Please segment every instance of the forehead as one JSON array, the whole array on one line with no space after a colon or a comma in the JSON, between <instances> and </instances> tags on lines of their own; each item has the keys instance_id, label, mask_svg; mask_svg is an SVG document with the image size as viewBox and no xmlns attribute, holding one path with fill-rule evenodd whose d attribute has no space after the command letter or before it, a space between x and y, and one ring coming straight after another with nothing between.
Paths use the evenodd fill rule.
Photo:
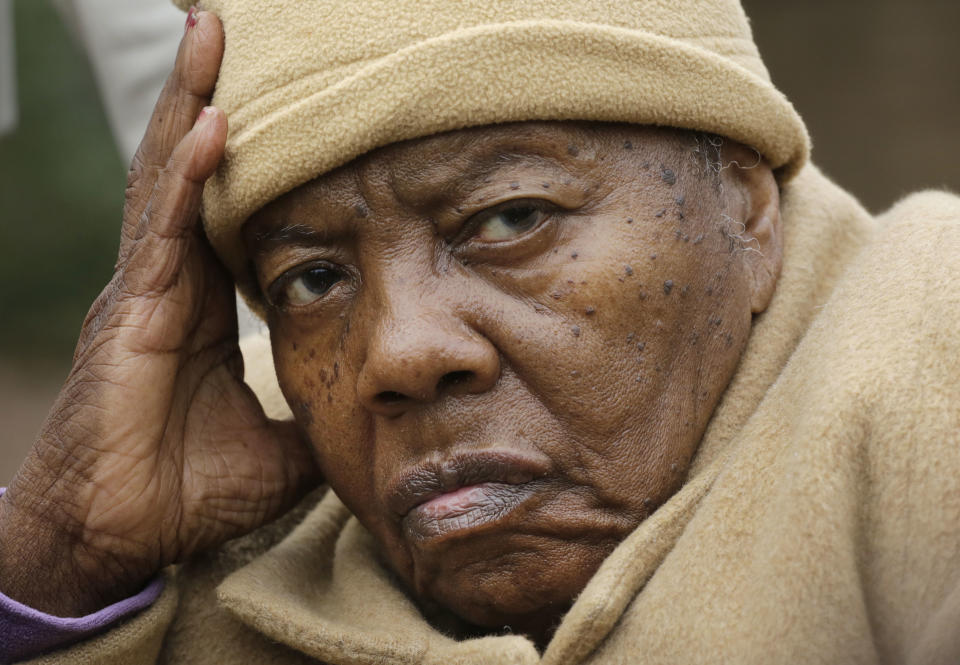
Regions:
<instances>
[{"instance_id":1,"label":"forehead","mask_svg":"<svg viewBox=\"0 0 960 665\"><path fill-rule=\"evenodd\" d=\"M249 220L254 225L305 205L351 208L362 215L371 200L387 195L412 208L427 205L436 197L453 197L503 171L533 169L560 172L567 170L581 173L598 168L616 168L618 162L634 154L653 159L679 143L680 137L678 130L634 125L576 122L525 122L469 128L397 143L376 150L294 189L270 203Z\"/></svg>"}]
</instances>

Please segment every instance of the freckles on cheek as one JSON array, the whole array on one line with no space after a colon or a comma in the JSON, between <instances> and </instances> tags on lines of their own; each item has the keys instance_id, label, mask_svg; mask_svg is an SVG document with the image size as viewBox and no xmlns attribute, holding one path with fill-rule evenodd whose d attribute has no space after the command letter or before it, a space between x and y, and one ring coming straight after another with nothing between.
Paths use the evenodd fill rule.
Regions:
<instances>
[{"instance_id":1,"label":"freckles on cheek","mask_svg":"<svg viewBox=\"0 0 960 665\"><path fill-rule=\"evenodd\" d=\"M545 304L556 311L561 311L587 325L595 324L625 309L633 309L644 301L668 279L659 277L667 266L660 247L660 235L655 227L638 216L601 216L588 220L567 241L564 246L554 250L548 280L544 280Z\"/></svg>"},{"instance_id":2,"label":"freckles on cheek","mask_svg":"<svg viewBox=\"0 0 960 665\"><path fill-rule=\"evenodd\" d=\"M607 367L624 374L618 381L649 384L707 338L716 338L727 330L716 321L726 318L717 303L725 293L731 265L735 263L717 231L712 238L706 233L711 224L700 209L690 210L690 204L678 186L667 192L670 196L652 206L623 206L623 216L590 220L584 227L589 232L574 234L556 257L544 303L565 320L572 347L600 354L609 360ZM575 379L584 376L583 367L569 370ZM603 352L594 346L603 343Z\"/></svg>"},{"instance_id":3,"label":"freckles on cheek","mask_svg":"<svg viewBox=\"0 0 960 665\"><path fill-rule=\"evenodd\" d=\"M275 350L275 361L277 374L281 389L294 415L296 422L309 434L335 411L341 402L342 372L340 360L332 360L317 351L316 345L309 344L301 340L289 342Z\"/></svg>"}]
</instances>

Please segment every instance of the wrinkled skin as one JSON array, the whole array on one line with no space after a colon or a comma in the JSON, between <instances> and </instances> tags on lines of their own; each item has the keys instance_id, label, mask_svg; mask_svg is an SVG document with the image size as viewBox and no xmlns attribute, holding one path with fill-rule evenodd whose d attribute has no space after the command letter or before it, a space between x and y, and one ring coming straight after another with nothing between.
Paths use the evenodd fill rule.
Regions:
<instances>
[{"instance_id":1,"label":"wrinkled skin","mask_svg":"<svg viewBox=\"0 0 960 665\"><path fill-rule=\"evenodd\" d=\"M269 420L243 378L232 281L203 238L198 216L202 186L221 160L228 131L224 111L205 107L214 88L223 46L222 27L214 15L203 12L185 34L174 69L162 93L128 177L119 254L113 278L93 304L82 329L70 373L29 454L0 502L0 591L24 604L57 616L82 616L139 591L161 568L250 531L280 515L320 480L308 450L291 424Z\"/></svg>"},{"instance_id":2,"label":"wrinkled skin","mask_svg":"<svg viewBox=\"0 0 960 665\"><path fill-rule=\"evenodd\" d=\"M735 370L756 313L766 308L780 267L778 192L768 167L708 173L690 133L632 126L526 123L466 130L387 147L281 197L247 222L245 236L268 307L279 382L331 486L383 546L385 559L419 597L447 607L471 623L492 628L507 625L543 640L613 547L680 487L713 410ZM410 513L395 494L409 469L414 493L433 501ZM756 164L756 155L730 143L725 159ZM482 460L509 458L507 472Z\"/></svg>"},{"instance_id":3,"label":"wrinkled skin","mask_svg":"<svg viewBox=\"0 0 960 665\"><path fill-rule=\"evenodd\" d=\"M777 186L769 167L748 150L727 140L716 179L688 133L642 127L549 123L476 128L389 146L296 189L255 214L244 229L254 270L265 293L278 376L298 422L272 422L243 381L230 280L200 233L198 210L202 187L223 155L227 132L225 113L204 107L215 84L224 38L217 18L203 11L194 17L131 170L115 274L85 320L71 372L32 450L0 502L0 592L58 617L88 614L135 592L160 569L269 523L325 478L382 545L383 557L421 602L442 605L481 629L509 625L542 642L611 548L679 488L711 414L738 363L755 313L763 311L773 294L781 258Z\"/></svg>"}]
</instances>

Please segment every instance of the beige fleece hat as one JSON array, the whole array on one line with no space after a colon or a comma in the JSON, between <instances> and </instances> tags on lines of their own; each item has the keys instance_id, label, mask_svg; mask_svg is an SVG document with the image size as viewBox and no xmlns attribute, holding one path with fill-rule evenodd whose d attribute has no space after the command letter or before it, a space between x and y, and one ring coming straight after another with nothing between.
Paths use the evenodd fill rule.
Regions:
<instances>
[{"instance_id":1,"label":"beige fleece hat","mask_svg":"<svg viewBox=\"0 0 960 665\"><path fill-rule=\"evenodd\" d=\"M775 89L760 58L740 0L304 0L199 0L198 7L218 14L225 28L225 53L213 102L228 114L230 127L225 159L205 188L203 207L208 237L243 287L248 270L239 228L252 213L278 196L373 149L394 142L470 126L524 120L590 120L663 125L717 133L757 148L785 180L795 174L806 161L810 146L805 127L790 103ZM192 0L174 0L185 10Z\"/></svg>"}]
</instances>

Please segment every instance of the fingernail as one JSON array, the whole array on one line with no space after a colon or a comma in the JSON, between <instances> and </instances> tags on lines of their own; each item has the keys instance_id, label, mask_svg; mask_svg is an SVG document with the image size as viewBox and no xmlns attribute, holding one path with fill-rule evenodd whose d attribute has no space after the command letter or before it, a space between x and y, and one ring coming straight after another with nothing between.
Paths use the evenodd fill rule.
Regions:
<instances>
[{"instance_id":1,"label":"fingernail","mask_svg":"<svg viewBox=\"0 0 960 665\"><path fill-rule=\"evenodd\" d=\"M186 32L197 23L197 17L198 11L196 6L191 6L187 14L185 27L183 32Z\"/></svg>"},{"instance_id":2,"label":"fingernail","mask_svg":"<svg viewBox=\"0 0 960 665\"><path fill-rule=\"evenodd\" d=\"M208 120L213 114L216 108L212 106L205 106L201 111L198 116L195 124L199 125Z\"/></svg>"}]
</instances>

